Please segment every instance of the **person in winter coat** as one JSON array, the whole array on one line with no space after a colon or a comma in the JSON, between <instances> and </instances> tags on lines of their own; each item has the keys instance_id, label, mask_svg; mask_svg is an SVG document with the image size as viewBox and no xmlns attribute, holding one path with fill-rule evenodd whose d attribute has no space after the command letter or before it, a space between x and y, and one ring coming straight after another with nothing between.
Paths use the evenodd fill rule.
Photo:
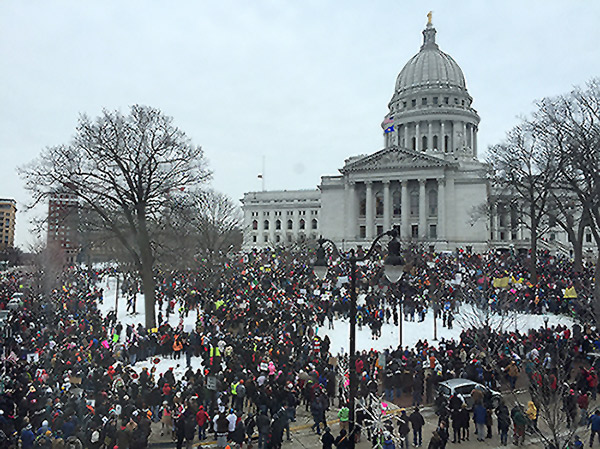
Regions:
<instances>
[{"instance_id":1,"label":"person in winter coat","mask_svg":"<svg viewBox=\"0 0 600 449\"><path fill-rule=\"evenodd\" d=\"M267 441L268 436L270 432L270 420L267 415L265 411L262 411L257 418L256 422L258 431L258 449L265 449L265 445Z\"/></svg>"},{"instance_id":2,"label":"person in winter coat","mask_svg":"<svg viewBox=\"0 0 600 449\"><path fill-rule=\"evenodd\" d=\"M525 429L527 424L527 419L521 408L520 404L516 404L511 411L511 417L513 421L514 429L515 441L515 445L524 444L525 433Z\"/></svg>"},{"instance_id":3,"label":"person in winter coat","mask_svg":"<svg viewBox=\"0 0 600 449\"><path fill-rule=\"evenodd\" d=\"M410 431L409 419L406 413L406 409L401 409L401 414L398 420L398 431L401 441L401 448L405 448L408 449L409 447L408 435Z\"/></svg>"},{"instance_id":4,"label":"person in winter coat","mask_svg":"<svg viewBox=\"0 0 600 449\"><path fill-rule=\"evenodd\" d=\"M209 414L205 411L203 406L201 405L196 415L196 422L198 426L198 433L200 442L206 438L206 429L209 419Z\"/></svg>"},{"instance_id":5,"label":"person in winter coat","mask_svg":"<svg viewBox=\"0 0 600 449\"><path fill-rule=\"evenodd\" d=\"M495 412L497 419L498 432L500 436L501 445L506 446L508 441L508 431L510 427L510 416L508 408L502 401L497 408Z\"/></svg>"},{"instance_id":6,"label":"person in winter coat","mask_svg":"<svg viewBox=\"0 0 600 449\"><path fill-rule=\"evenodd\" d=\"M175 435L177 443L177 449L182 449L184 440L185 438L185 416L181 415L175 419Z\"/></svg>"},{"instance_id":7,"label":"person in winter coat","mask_svg":"<svg viewBox=\"0 0 600 449\"><path fill-rule=\"evenodd\" d=\"M461 405L460 416L460 421L462 425L461 440L464 441L468 441L470 432L469 428L470 424L469 419L469 411L466 404Z\"/></svg>"},{"instance_id":8,"label":"person in winter coat","mask_svg":"<svg viewBox=\"0 0 600 449\"><path fill-rule=\"evenodd\" d=\"M453 438L452 443L461 443L461 432L463 427L461 409L461 408L451 411L451 419L453 434Z\"/></svg>"},{"instance_id":9,"label":"person in winter coat","mask_svg":"<svg viewBox=\"0 0 600 449\"><path fill-rule=\"evenodd\" d=\"M331 433L329 427L325 427L324 433L322 437L321 438L322 445L322 449L332 449L335 439Z\"/></svg>"},{"instance_id":10,"label":"person in winter coat","mask_svg":"<svg viewBox=\"0 0 600 449\"><path fill-rule=\"evenodd\" d=\"M390 432L385 432L384 435L384 439L382 447L384 449L395 449L395 444L393 441L392 436ZM338 448L339 449L339 445Z\"/></svg>"},{"instance_id":11,"label":"person in winter coat","mask_svg":"<svg viewBox=\"0 0 600 449\"><path fill-rule=\"evenodd\" d=\"M593 445L595 435L598 435L598 439L600 442L600 410L596 410L594 414L590 416L589 421L591 429L590 440L590 449Z\"/></svg>"},{"instance_id":12,"label":"person in winter coat","mask_svg":"<svg viewBox=\"0 0 600 449\"><path fill-rule=\"evenodd\" d=\"M347 433L346 430L342 429L339 435L335 440L334 443L337 449L353 449L353 446ZM395 447L391 448L389 449L395 449Z\"/></svg>"},{"instance_id":13,"label":"person in winter coat","mask_svg":"<svg viewBox=\"0 0 600 449\"><path fill-rule=\"evenodd\" d=\"M537 428L537 408L534 403L533 401L529 401L528 404L527 408L525 413L528 419L529 423L528 423L530 427L532 432L536 430Z\"/></svg>"},{"instance_id":14,"label":"person in winter coat","mask_svg":"<svg viewBox=\"0 0 600 449\"><path fill-rule=\"evenodd\" d=\"M246 439L246 430L244 422L240 419L236 424L235 430L233 431L232 436L232 440L237 446L237 448L242 449L244 443Z\"/></svg>"},{"instance_id":15,"label":"person in winter coat","mask_svg":"<svg viewBox=\"0 0 600 449\"><path fill-rule=\"evenodd\" d=\"M432 435L432 437L429 443L428 448L429 449L442 449L442 440L437 430L435 430Z\"/></svg>"},{"instance_id":16,"label":"person in winter coat","mask_svg":"<svg viewBox=\"0 0 600 449\"><path fill-rule=\"evenodd\" d=\"M324 422L324 418L325 406L324 399L320 393L316 394L310 405L311 410L311 414L313 418L314 422L313 426L310 428L320 435L320 423Z\"/></svg>"},{"instance_id":17,"label":"person in winter coat","mask_svg":"<svg viewBox=\"0 0 600 449\"><path fill-rule=\"evenodd\" d=\"M421 413L420 414L419 406L415 406L414 410L409 417L409 420L411 424L413 433L413 444L416 446L420 446L422 443L422 429L425 423L424 419Z\"/></svg>"},{"instance_id":18,"label":"person in winter coat","mask_svg":"<svg viewBox=\"0 0 600 449\"><path fill-rule=\"evenodd\" d=\"M196 422L195 417L192 413L188 413L190 414L185 415L184 428L184 433L186 444L187 449L191 449L196 431Z\"/></svg>"},{"instance_id":19,"label":"person in winter coat","mask_svg":"<svg viewBox=\"0 0 600 449\"><path fill-rule=\"evenodd\" d=\"M21 447L23 449L29 449L33 448L33 444L35 439L35 435L33 432L31 424L27 423L27 425L22 430L20 435Z\"/></svg>"},{"instance_id":20,"label":"person in winter coat","mask_svg":"<svg viewBox=\"0 0 600 449\"><path fill-rule=\"evenodd\" d=\"M348 431L349 429L349 408L345 405L340 409L338 413L338 417L340 421L340 428L345 430Z\"/></svg>"}]
</instances>

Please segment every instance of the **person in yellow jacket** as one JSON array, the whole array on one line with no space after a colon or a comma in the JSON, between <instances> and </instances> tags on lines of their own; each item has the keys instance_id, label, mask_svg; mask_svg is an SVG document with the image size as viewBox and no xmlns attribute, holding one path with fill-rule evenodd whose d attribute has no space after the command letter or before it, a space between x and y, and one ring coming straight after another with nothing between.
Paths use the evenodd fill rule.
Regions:
<instances>
[{"instance_id":1,"label":"person in yellow jacket","mask_svg":"<svg viewBox=\"0 0 600 449\"><path fill-rule=\"evenodd\" d=\"M537 418L538 413L537 408L534 403L533 401L529 401L528 404L526 411L526 415L529 420L529 424L531 428L533 432L537 427Z\"/></svg>"}]
</instances>

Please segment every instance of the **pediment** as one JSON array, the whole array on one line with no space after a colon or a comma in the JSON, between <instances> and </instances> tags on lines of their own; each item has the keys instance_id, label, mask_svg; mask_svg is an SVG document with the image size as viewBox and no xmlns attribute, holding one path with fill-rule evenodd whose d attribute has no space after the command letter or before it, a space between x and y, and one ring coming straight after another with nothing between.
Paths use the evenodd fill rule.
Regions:
<instances>
[{"instance_id":1,"label":"pediment","mask_svg":"<svg viewBox=\"0 0 600 449\"><path fill-rule=\"evenodd\" d=\"M414 151L398 147L390 147L370 155L355 159L348 163L340 170L342 173L360 171L383 170L393 170L411 168L428 168L451 167L456 165L441 158L434 155Z\"/></svg>"}]
</instances>

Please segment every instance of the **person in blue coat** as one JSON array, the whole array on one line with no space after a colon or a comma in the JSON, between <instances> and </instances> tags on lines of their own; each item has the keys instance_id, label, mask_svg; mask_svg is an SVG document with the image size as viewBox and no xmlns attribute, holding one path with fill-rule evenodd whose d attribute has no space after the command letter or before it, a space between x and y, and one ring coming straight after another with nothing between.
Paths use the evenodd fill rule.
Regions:
<instances>
[{"instance_id":1,"label":"person in blue coat","mask_svg":"<svg viewBox=\"0 0 600 449\"><path fill-rule=\"evenodd\" d=\"M596 410L594 414L590 416L589 421L591 429L590 442L589 444L590 448L593 446L594 438L595 435L598 435L598 439L600 443L600 410Z\"/></svg>"},{"instance_id":2,"label":"person in blue coat","mask_svg":"<svg viewBox=\"0 0 600 449\"><path fill-rule=\"evenodd\" d=\"M480 401L474 405L473 410L473 418L476 426L477 438L478 441L485 441L485 434L487 413L486 409Z\"/></svg>"},{"instance_id":3,"label":"person in blue coat","mask_svg":"<svg viewBox=\"0 0 600 449\"><path fill-rule=\"evenodd\" d=\"M28 423L25 428L22 429L20 437L21 441L21 448L24 449L29 449L33 448L34 441L35 439L35 435L32 429L32 425Z\"/></svg>"}]
</instances>

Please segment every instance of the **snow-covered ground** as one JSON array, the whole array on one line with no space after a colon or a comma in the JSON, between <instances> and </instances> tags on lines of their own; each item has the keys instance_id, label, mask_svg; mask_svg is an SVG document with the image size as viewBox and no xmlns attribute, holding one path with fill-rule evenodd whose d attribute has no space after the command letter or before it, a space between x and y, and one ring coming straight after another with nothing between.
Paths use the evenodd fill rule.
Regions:
<instances>
[{"instance_id":1,"label":"snow-covered ground","mask_svg":"<svg viewBox=\"0 0 600 449\"><path fill-rule=\"evenodd\" d=\"M383 323L381 331L381 337L377 339L372 339L370 327L366 326L356 332L356 347L358 351L374 349L380 351L391 347L396 348L399 343L399 329L397 325ZM511 316L505 323L507 330L517 329L522 332L532 328L538 328L544 325L544 319L547 318L550 326L559 324L572 326L573 322L569 317L550 315L535 315L518 313ZM420 340L427 340L433 344L434 329L433 312L429 310L423 322L417 322L403 321L403 346L413 347ZM348 320L339 319L334 321L334 329L328 329L327 320L325 326L317 329L318 335L322 337L328 335L331 341L331 353L348 352L349 328ZM442 328L442 322L438 318L437 329L437 339L458 339L464 327L468 327L478 321L472 318L473 310L468 306L463 306L455 318L453 329ZM144 306L143 295L138 295L137 304L137 314L133 315L126 312L126 299L119 294L118 319L123 325L144 323ZM104 301L99 307L103 315L115 309L116 278L110 277L103 280L101 285L104 289ZM162 373L173 367L176 374L182 375L186 369L184 355L180 360L165 359L160 361L156 366L158 373ZM183 321L184 331L192 331L196 321L196 312L191 312ZM179 313L170 316L169 323L173 326L177 326L180 322ZM201 366L201 358L192 357L192 368L196 369ZM136 368L148 367L152 365L150 361L136 363ZM493 328L499 328L501 322L497 321Z\"/></svg>"}]
</instances>

